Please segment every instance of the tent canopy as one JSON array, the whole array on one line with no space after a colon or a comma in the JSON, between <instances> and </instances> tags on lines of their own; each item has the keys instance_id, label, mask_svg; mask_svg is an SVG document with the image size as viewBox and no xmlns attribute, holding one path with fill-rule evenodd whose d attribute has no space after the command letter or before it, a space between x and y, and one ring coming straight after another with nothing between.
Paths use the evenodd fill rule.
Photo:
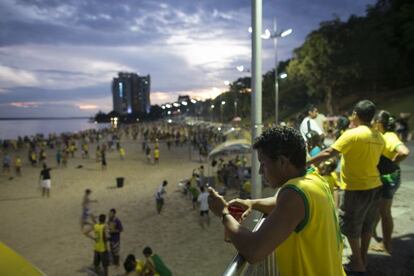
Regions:
<instances>
[{"instance_id":1,"label":"tent canopy","mask_svg":"<svg viewBox=\"0 0 414 276\"><path fill-rule=\"evenodd\" d=\"M236 127L232 127L224 133L224 135L226 138L226 140L238 139L244 139L250 141L251 141L251 133L248 131L244 129Z\"/></svg>"},{"instance_id":2,"label":"tent canopy","mask_svg":"<svg viewBox=\"0 0 414 276\"><path fill-rule=\"evenodd\" d=\"M212 159L221 156L229 155L234 154L245 154L250 152L251 150L251 142L246 139L236 139L238 140L233 140L227 141L219 145L215 148L209 153L209 159Z\"/></svg>"}]
</instances>

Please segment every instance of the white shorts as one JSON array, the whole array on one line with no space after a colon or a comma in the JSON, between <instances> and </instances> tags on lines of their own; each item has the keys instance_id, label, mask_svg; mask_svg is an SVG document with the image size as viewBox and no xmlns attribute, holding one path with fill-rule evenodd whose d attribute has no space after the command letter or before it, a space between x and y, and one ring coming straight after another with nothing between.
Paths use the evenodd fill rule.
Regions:
<instances>
[{"instance_id":1,"label":"white shorts","mask_svg":"<svg viewBox=\"0 0 414 276\"><path fill-rule=\"evenodd\" d=\"M42 188L50 189L51 187L51 180L49 179L45 179L47 180L42 180L41 184Z\"/></svg>"}]
</instances>

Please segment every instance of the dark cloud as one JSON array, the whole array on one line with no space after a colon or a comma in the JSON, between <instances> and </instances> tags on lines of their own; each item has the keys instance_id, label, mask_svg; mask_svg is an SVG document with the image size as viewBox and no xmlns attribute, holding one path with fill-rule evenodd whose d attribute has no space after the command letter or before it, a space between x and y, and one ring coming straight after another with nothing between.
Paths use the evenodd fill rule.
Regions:
<instances>
[{"instance_id":1,"label":"dark cloud","mask_svg":"<svg viewBox=\"0 0 414 276\"><path fill-rule=\"evenodd\" d=\"M65 100L72 101L84 101L103 98L107 97L111 95L110 88L110 84L106 85L99 85L91 87L86 87L74 89L62 90L58 91L56 90L44 89L37 87L17 87L9 89L7 93L0 93L0 104L7 104L15 102L24 102L65 101Z\"/></svg>"},{"instance_id":2,"label":"dark cloud","mask_svg":"<svg viewBox=\"0 0 414 276\"><path fill-rule=\"evenodd\" d=\"M218 86L224 79L233 80L241 75L233 69L238 65L250 66L250 55L240 50L234 52L234 57L223 56L225 67L219 67L214 46L206 48L205 44L219 40L228 47L248 47L251 38L246 29L251 25L251 1L229 0L171 0L167 1L141 0L110 1L106 0L2 0L0 4L0 69L2 73L11 75L9 79L1 79L8 85L2 87L0 81L0 115L21 110L27 113L37 108L12 107L7 104L14 102L53 102L63 108L46 107L48 111L70 113L80 111L73 107L73 101L101 101L110 97L111 74L124 66L143 75L152 74L152 91L171 92L206 89L213 86ZM273 17L277 17L279 30L293 27L294 32L290 36L280 40L278 46L279 59L283 60L290 57L293 49L300 46L308 33L318 27L321 21L329 20L337 16L345 20L352 14L363 15L368 4L373 4L377 0L345 0L341 1L321 0L311 1L305 0L285 1L263 0L263 28L272 28ZM274 66L273 45L270 40L262 43L264 56L263 73ZM59 81L67 79L74 82L85 83L85 87L70 89L64 89L67 83L59 85ZM32 83L38 83L37 87L22 87L17 78L34 79ZM192 60L191 51L210 56L211 60ZM205 47L205 52L200 52L193 48L187 46L192 43ZM77 58L81 67L89 63L97 64L85 70L74 65ZM96 75L105 74L106 80L102 81ZM36 53L43 56L30 60ZM61 56L61 62L56 63L56 56ZM47 55L49 50L54 54L53 58ZM65 106L61 101L71 102ZM10 83L16 83L16 87L11 87ZM51 88L51 84L56 85L56 89Z\"/></svg>"}]
</instances>

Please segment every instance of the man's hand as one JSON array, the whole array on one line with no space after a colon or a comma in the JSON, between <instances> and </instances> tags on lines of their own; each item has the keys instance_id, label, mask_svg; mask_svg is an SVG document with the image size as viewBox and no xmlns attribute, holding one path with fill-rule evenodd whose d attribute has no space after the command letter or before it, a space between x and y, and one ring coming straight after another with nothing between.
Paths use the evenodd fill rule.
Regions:
<instances>
[{"instance_id":1,"label":"man's hand","mask_svg":"<svg viewBox=\"0 0 414 276\"><path fill-rule=\"evenodd\" d=\"M229 207L234 206L240 208L244 211L241 217L242 221L243 220L251 213L252 209L252 204L251 200L247 199L237 199L239 198L229 201L228 205Z\"/></svg>"},{"instance_id":2,"label":"man's hand","mask_svg":"<svg viewBox=\"0 0 414 276\"><path fill-rule=\"evenodd\" d=\"M224 212L228 212L227 207L228 204L227 203L223 197L216 192L213 188L209 187L208 190L209 194L208 201L210 210L217 216L222 216Z\"/></svg>"},{"instance_id":3,"label":"man's hand","mask_svg":"<svg viewBox=\"0 0 414 276\"><path fill-rule=\"evenodd\" d=\"M94 241L95 241L95 237L92 236L91 233L93 230L93 228L89 229L83 232L84 235L88 238Z\"/></svg>"}]
</instances>

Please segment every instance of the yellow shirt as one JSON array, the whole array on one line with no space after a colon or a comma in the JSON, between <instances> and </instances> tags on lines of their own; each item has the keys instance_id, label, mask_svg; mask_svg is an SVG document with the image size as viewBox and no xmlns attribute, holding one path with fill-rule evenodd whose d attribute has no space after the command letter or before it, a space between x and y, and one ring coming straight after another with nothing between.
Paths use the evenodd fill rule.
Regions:
<instances>
[{"instance_id":1,"label":"yellow shirt","mask_svg":"<svg viewBox=\"0 0 414 276\"><path fill-rule=\"evenodd\" d=\"M342 252L343 246L333 199L330 191L328 185L321 176L314 172L302 177L289 180L286 184L282 186L282 189L292 189L299 193L305 202L305 218L281 245L275 251L277 266L281 275L308 276L346 276L342 266Z\"/></svg>"},{"instance_id":2,"label":"yellow shirt","mask_svg":"<svg viewBox=\"0 0 414 276\"><path fill-rule=\"evenodd\" d=\"M21 159L20 158L16 158L16 159L15 163L16 167L21 167L22 163Z\"/></svg>"},{"instance_id":3,"label":"yellow shirt","mask_svg":"<svg viewBox=\"0 0 414 276\"><path fill-rule=\"evenodd\" d=\"M383 154L386 157L391 160L393 160L395 157L397 153L395 151L398 146L404 144L394 132L387 132L383 134L383 135L385 142L385 148Z\"/></svg>"},{"instance_id":4,"label":"yellow shirt","mask_svg":"<svg viewBox=\"0 0 414 276\"><path fill-rule=\"evenodd\" d=\"M94 225L95 241L95 251L100 252L104 252L107 250L106 245L106 240L104 236L105 226L104 224L96 224Z\"/></svg>"},{"instance_id":5,"label":"yellow shirt","mask_svg":"<svg viewBox=\"0 0 414 276\"><path fill-rule=\"evenodd\" d=\"M382 185L380 179L377 167L380 157L384 150L385 144L384 138L379 131L373 129L363 125L362 125L355 128L345 131L331 147L342 153L341 162L341 185L346 190L368 190L373 189Z\"/></svg>"},{"instance_id":6,"label":"yellow shirt","mask_svg":"<svg viewBox=\"0 0 414 276\"><path fill-rule=\"evenodd\" d=\"M247 193L251 193L252 184L251 183L248 179L246 182L245 180L243 187L244 191L249 192Z\"/></svg>"},{"instance_id":7,"label":"yellow shirt","mask_svg":"<svg viewBox=\"0 0 414 276\"><path fill-rule=\"evenodd\" d=\"M156 147L154 150L154 158L159 158L159 151Z\"/></svg>"},{"instance_id":8,"label":"yellow shirt","mask_svg":"<svg viewBox=\"0 0 414 276\"><path fill-rule=\"evenodd\" d=\"M136 267L135 271L141 273L143 271L145 264L145 262L141 260L137 260L136 263Z\"/></svg>"},{"instance_id":9,"label":"yellow shirt","mask_svg":"<svg viewBox=\"0 0 414 276\"><path fill-rule=\"evenodd\" d=\"M338 181L338 179L335 172L333 172L328 175L324 175L322 176L328 184L332 195L336 187L341 187Z\"/></svg>"}]
</instances>

